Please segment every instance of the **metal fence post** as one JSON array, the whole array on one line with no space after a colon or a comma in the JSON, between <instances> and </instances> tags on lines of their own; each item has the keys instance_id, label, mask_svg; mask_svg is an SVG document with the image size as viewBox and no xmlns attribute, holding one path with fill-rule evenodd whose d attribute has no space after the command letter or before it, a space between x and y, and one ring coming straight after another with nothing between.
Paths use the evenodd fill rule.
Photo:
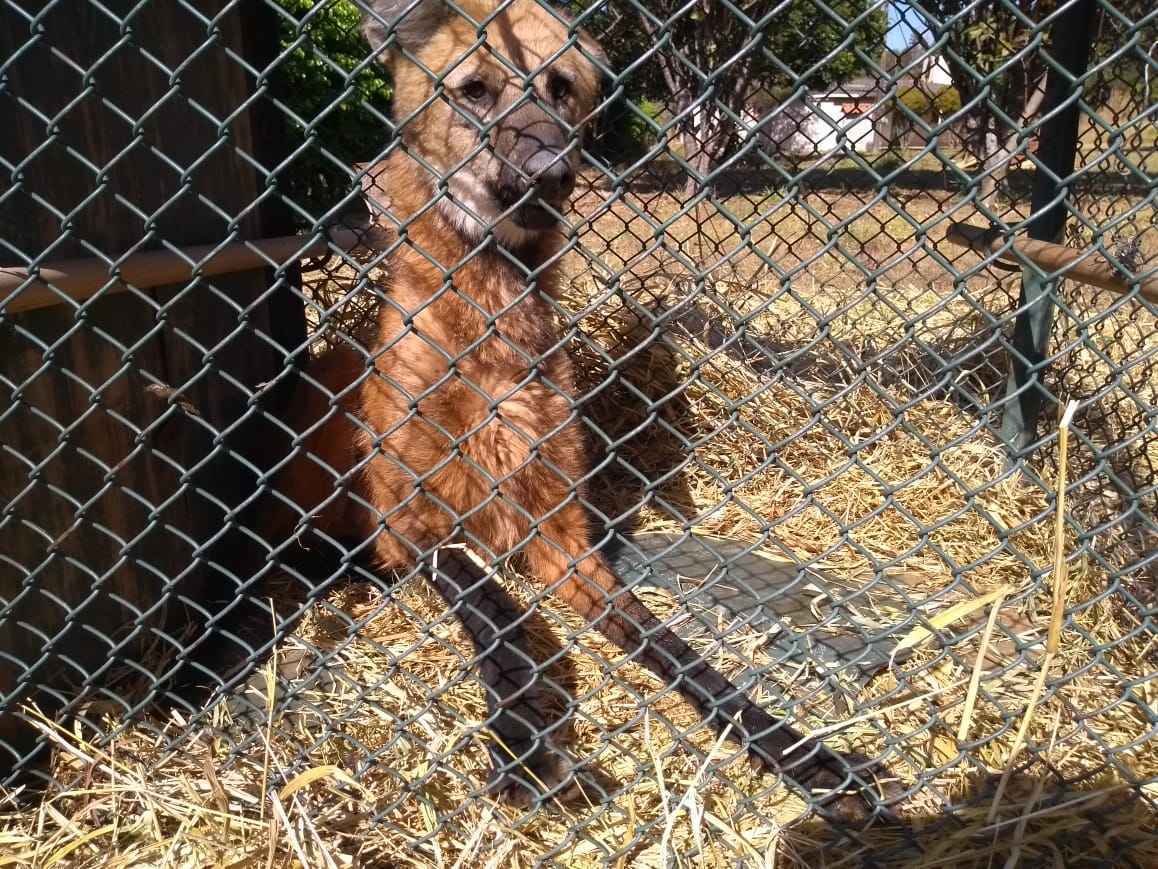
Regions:
<instances>
[{"instance_id":1,"label":"metal fence post","mask_svg":"<svg viewBox=\"0 0 1158 869\"><path fill-rule=\"evenodd\" d=\"M1030 238L1050 242L1059 240L1066 226L1067 179L1073 171L1078 142L1079 102L1093 38L1096 0L1076 0L1055 21L1050 55L1057 61L1049 70L1043 112L1046 118L1039 137L1029 230ZM1035 267L1023 266L1018 315L1015 325L1001 434L1014 462L1034 440L1038 418L1047 396L1040 382L1047 366L1048 343L1054 314L1053 298L1059 279L1050 278Z\"/></svg>"}]
</instances>

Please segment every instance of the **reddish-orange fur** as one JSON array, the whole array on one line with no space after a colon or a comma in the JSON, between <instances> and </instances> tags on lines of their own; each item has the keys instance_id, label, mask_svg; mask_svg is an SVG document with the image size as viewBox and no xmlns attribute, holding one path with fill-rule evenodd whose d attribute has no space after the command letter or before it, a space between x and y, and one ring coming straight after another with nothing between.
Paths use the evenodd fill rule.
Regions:
<instances>
[{"instance_id":1,"label":"reddish-orange fur","mask_svg":"<svg viewBox=\"0 0 1158 869\"><path fill-rule=\"evenodd\" d=\"M332 499L312 520L312 526L333 536L369 538L378 526L378 518L353 498L330 499L338 481L331 469L349 477L350 490L382 513L384 527L373 546L380 566L399 567L413 562L417 553L456 539L458 517L473 542L487 546L491 558L514 552L524 540L532 569L587 618L598 619L619 584L602 557L590 552L588 519L580 503L590 465L573 400L575 393L571 359L558 347L560 336L550 304L540 294L553 295L558 271L548 268L530 291L519 267L491 249L468 258L471 249L438 210L429 210L409 225L409 241L390 262L390 299L379 315L377 348L382 348L370 369L364 352L346 347L329 352L309 370L322 389L299 389L288 419L299 433L328 417L304 442L301 457L280 477L277 488L307 512ZM425 195L416 185L396 182L414 176L400 152L384 167L395 218L406 219L426 203ZM441 263L463 263L445 290L443 274L419 250ZM558 250L558 235L552 234L541 241L535 259L544 260ZM383 433L379 453L365 463L373 451L373 433ZM568 575L572 559L578 560L576 573ZM531 517L540 524L532 536Z\"/></svg>"},{"instance_id":2,"label":"reddish-orange fur","mask_svg":"<svg viewBox=\"0 0 1158 869\"><path fill-rule=\"evenodd\" d=\"M559 272L551 264L529 285L524 267L536 268L556 255L563 239L557 229L530 234L516 252L522 266L492 244L472 255L479 243L439 207L429 208L437 181L423 164L450 168L479 148L474 129L462 128L448 98L426 103L435 85L417 64L393 56L397 116L415 115L407 126L408 150L396 150L380 169L393 219L405 226L406 241L389 260L389 302L380 311L372 367L363 351L346 347L330 353L310 369L323 390L301 389L289 418L299 433L331 415L305 442L303 455L280 478L278 488L305 511L312 511L332 495L336 480L326 465L346 475L355 499L338 498L315 514L312 526L333 536L369 538L383 520L372 549L381 567L410 565L418 552L459 539L458 526L493 559L523 547L534 571L586 617L596 620L620 585L603 558L590 553L588 518L580 503L590 463L574 407L574 376L547 298L555 296ZM489 51L473 50L477 29L458 14L447 15L437 29L413 48L427 68L462 74L467 66L501 85L500 102L517 103L526 86L492 55L534 71L568 42L567 28L531 0L516 0L487 27ZM574 104L559 111L578 125L589 115L597 96L597 72L583 54L573 47L550 63L550 69L564 69L574 84ZM475 175L490 183L502 162L485 158L504 146L500 140L469 164ZM492 12L495 4L471 1L464 9L480 20ZM548 73L540 71L533 83L540 96ZM380 517L356 502L360 499L376 507Z\"/></svg>"},{"instance_id":3,"label":"reddish-orange fur","mask_svg":"<svg viewBox=\"0 0 1158 869\"><path fill-rule=\"evenodd\" d=\"M304 435L297 458L274 481L286 509L264 511L265 531L276 545L304 524L334 539L369 541L374 560L383 568L402 567L443 544L467 542L489 559L524 552L534 574L599 630L722 722L731 722L760 762L794 768L796 779L831 788L842 783L847 760L808 740L800 752L785 754L802 737L753 704L661 624L616 576L604 556L592 548L592 531L582 502L591 465L577 409L573 372L551 304L559 277L554 258L563 238L557 230L524 231L509 224L495 235L510 246L505 251L452 208L430 207L439 181L413 154L440 173L468 161L474 186L462 190L494 189L502 169L503 136L517 143L519 131L499 131L473 159L484 140L469 124L460 124L447 99L436 99L418 114L404 150L396 150L381 169L393 217L405 239L388 262L390 283L372 348L343 347L312 364L307 375L319 388L299 388L288 413L290 426ZM522 59L524 70L536 69L568 40L566 27L547 16L534 0L518 0L486 28L491 49ZM453 16L413 46L427 67L463 76L465 65L500 83L496 105L516 105L525 83L505 76L480 52L468 54L476 32ZM550 65L565 69L575 88L573 101L560 103L565 122L578 124L595 105L595 69L572 49ZM435 91L430 77L396 58L394 76L401 115L413 112ZM474 14L485 14L487 5L473 1ZM393 0L379 0L383 9L394 10ZM543 92L541 69L533 85Z\"/></svg>"}]
</instances>

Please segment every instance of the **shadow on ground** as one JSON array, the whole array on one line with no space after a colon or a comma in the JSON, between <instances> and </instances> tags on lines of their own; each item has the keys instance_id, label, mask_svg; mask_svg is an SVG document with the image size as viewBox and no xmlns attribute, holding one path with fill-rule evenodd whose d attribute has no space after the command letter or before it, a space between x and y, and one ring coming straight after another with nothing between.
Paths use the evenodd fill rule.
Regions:
<instances>
[{"instance_id":1,"label":"shadow on ground","mask_svg":"<svg viewBox=\"0 0 1158 869\"><path fill-rule=\"evenodd\" d=\"M952 803L933 813L907 815L902 808L897 824L878 824L863 832L841 830L816 817L785 832L780 848L778 865L807 869L845 867L1010 867L1067 866L1148 867L1158 865L1158 830L1154 803L1139 792L1118 784L1078 791L1044 769L1014 773L1006 784L998 809L992 810L1001 775L978 775Z\"/></svg>"}]
</instances>

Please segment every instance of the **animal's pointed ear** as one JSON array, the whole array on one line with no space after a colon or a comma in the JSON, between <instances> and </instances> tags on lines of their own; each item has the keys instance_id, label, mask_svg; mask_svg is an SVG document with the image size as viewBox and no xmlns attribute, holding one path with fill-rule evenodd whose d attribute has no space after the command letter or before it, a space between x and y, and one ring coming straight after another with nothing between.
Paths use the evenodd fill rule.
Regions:
<instances>
[{"instance_id":1,"label":"animal's pointed ear","mask_svg":"<svg viewBox=\"0 0 1158 869\"><path fill-rule=\"evenodd\" d=\"M411 49L425 42L443 23L450 12L445 0L358 0L362 10L362 31L372 49L377 50L382 47L391 32L395 35L393 47Z\"/></svg>"}]
</instances>

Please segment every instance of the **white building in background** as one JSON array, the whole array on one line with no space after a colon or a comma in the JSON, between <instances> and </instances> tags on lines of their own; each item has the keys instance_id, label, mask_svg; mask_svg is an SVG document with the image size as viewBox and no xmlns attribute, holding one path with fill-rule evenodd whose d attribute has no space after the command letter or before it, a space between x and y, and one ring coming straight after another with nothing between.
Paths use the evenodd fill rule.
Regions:
<instances>
[{"instance_id":1,"label":"white building in background","mask_svg":"<svg viewBox=\"0 0 1158 869\"><path fill-rule=\"evenodd\" d=\"M897 56L888 50L881 60L882 78L856 78L825 90L812 90L802 99L788 105L751 106L745 114L746 133L758 136L763 147L772 153L825 154L839 150L863 152L887 146L885 126L888 122L882 104L885 94L894 82L903 85L919 85L931 94L952 85L952 78L944 56L918 45Z\"/></svg>"},{"instance_id":2,"label":"white building in background","mask_svg":"<svg viewBox=\"0 0 1158 869\"><path fill-rule=\"evenodd\" d=\"M951 74L943 56L932 52L918 62L918 67L913 70L914 78L922 81L925 85L938 88L950 86L952 82Z\"/></svg>"},{"instance_id":3,"label":"white building in background","mask_svg":"<svg viewBox=\"0 0 1158 869\"><path fill-rule=\"evenodd\" d=\"M815 142L815 150L821 153L828 153L837 150L869 151L877 146L877 137L874 120L883 95L876 79L855 79L820 94L812 93L809 100L815 101L816 109L811 114L804 137L811 143Z\"/></svg>"},{"instance_id":4,"label":"white building in background","mask_svg":"<svg viewBox=\"0 0 1158 869\"><path fill-rule=\"evenodd\" d=\"M760 136L762 147L772 152L803 154L824 154L840 150L863 152L879 147L878 136L874 123L883 94L876 79L858 78L827 89L809 92L805 97L787 105L773 105L763 109L749 108L744 119L750 134Z\"/></svg>"}]
</instances>

